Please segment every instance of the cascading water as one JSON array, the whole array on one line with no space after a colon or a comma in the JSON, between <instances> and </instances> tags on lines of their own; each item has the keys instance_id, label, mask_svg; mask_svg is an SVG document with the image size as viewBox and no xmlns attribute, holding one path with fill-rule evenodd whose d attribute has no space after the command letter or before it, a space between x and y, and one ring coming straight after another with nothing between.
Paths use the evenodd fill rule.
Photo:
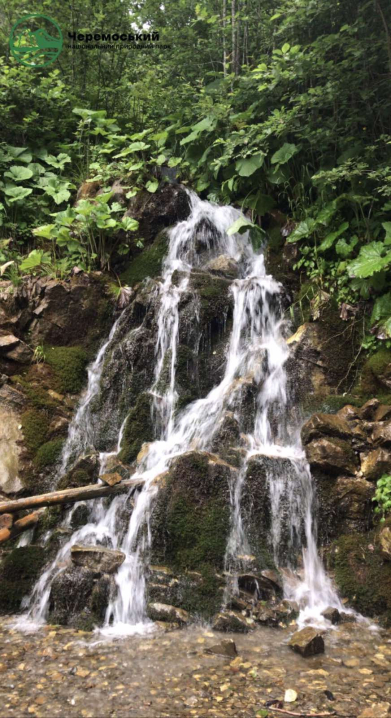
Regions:
<instances>
[{"instance_id":1,"label":"cascading water","mask_svg":"<svg viewBox=\"0 0 391 718\"><path fill-rule=\"evenodd\" d=\"M311 477L298 439L297 426L289 426L287 388L285 365L289 352L284 337L286 330L281 305L282 287L265 272L263 256L254 251L248 233L227 235L227 230L242 215L232 207L220 207L199 199L194 193L190 193L191 213L187 220L176 225L170 232L170 243L159 287L154 379L150 391L152 398L157 439L148 445L138 463L133 478L143 481L143 489L135 498L135 503L126 532L119 531L118 513L126 506L127 497L116 497L105 512L103 499L94 502L86 525L76 531L58 553L53 563L41 577L30 599L29 617L39 621L47 616L51 582L61 572L72 545L109 540L111 546L124 552L126 557L116 576L116 590L107 609L103 632L122 635L151 629L145 610L145 565L151 540L149 518L161 475L167 471L173 459L188 450L209 450L217 428L227 412L233 412L241 423L241 400L243 385L250 383L257 389L256 409L252 429L246 432L241 467L232 470L231 495L231 532L227 546L226 569L234 577L242 555L249 551L241 513L241 497L249 459L258 455L287 459L291 469L285 477L271 470L269 479L272 513L272 541L276 564L280 565L281 503L284 496L291 508L288 519L291 548L295 552L301 544L302 526L305 538L303 579L293 584L286 580L286 595L298 599L303 609L303 619L316 620L325 605L340 605L317 554L314 524L314 501ZM189 279L193 270L224 253L236 263L239 278L233 281L231 287L234 309L224 373L220 382L204 397L177 411L176 367L181 300L189 290ZM63 456L62 469L66 470L72 458L94 444L91 413L92 401L99 391L107 351L122 328L118 319L89 372L88 389L72 423ZM123 421L116 450L100 454L101 468L105 469L108 459L120 450L124 425ZM196 246L201 241L203 248L202 257ZM169 380L162 381L164 372Z\"/></svg>"}]
</instances>

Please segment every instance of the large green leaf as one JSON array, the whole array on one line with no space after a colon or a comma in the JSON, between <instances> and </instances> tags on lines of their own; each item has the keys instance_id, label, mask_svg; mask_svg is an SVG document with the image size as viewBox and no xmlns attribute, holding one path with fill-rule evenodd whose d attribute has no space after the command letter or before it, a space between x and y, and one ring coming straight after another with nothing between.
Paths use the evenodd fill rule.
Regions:
<instances>
[{"instance_id":1,"label":"large green leaf","mask_svg":"<svg viewBox=\"0 0 391 718\"><path fill-rule=\"evenodd\" d=\"M5 172L3 176L11 178L15 182L20 182L29 179L33 176L33 171L27 167L12 165L7 172Z\"/></svg>"},{"instance_id":2,"label":"large green leaf","mask_svg":"<svg viewBox=\"0 0 391 718\"><path fill-rule=\"evenodd\" d=\"M33 228L33 233L35 236L42 237L46 239L52 239L55 235L55 224L46 224L48 225L43 225L34 229Z\"/></svg>"},{"instance_id":3,"label":"large green leaf","mask_svg":"<svg viewBox=\"0 0 391 718\"><path fill-rule=\"evenodd\" d=\"M391 222L386 222L382 224L382 225L386 232L386 236L384 240L385 245L391 245Z\"/></svg>"},{"instance_id":4,"label":"large green leaf","mask_svg":"<svg viewBox=\"0 0 391 718\"><path fill-rule=\"evenodd\" d=\"M145 186L148 192L153 193L154 193L157 191L159 184L158 180L154 179L147 182Z\"/></svg>"},{"instance_id":5,"label":"large green leaf","mask_svg":"<svg viewBox=\"0 0 391 718\"><path fill-rule=\"evenodd\" d=\"M247 198L244 203L244 206L249 207L254 210L257 214L262 216L268 212L276 206L276 203L273 197L258 192L258 193Z\"/></svg>"},{"instance_id":6,"label":"large green leaf","mask_svg":"<svg viewBox=\"0 0 391 718\"><path fill-rule=\"evenodd\" d=\"M369 277L383 269L391 263L391 252L388 252L385 256L383 255L385 246L382 242L373 242L361 248L359 256L348 265L348 272L350 277L364 278Z\"/></svg>"},{"instance_id":7,"label":"large green leaf","mask_svg":"<svg viewBox=\"0 0 391 718\"><path fill-rule=\"evenodd\" d=\"M227 230L227 235L231 236L236 233L242 234L254 227L253 223L252 223L244 217L239 217Z\"/></svg>"},{"instance_id":8,"label":"large green leaf","mask_svg":"<svg viewBox=\"0 0 391 718\"><path fill-rule=\"evenodd\" d=\"M387 293L377 299L374 305L371 317L371 323L373 324L378 321L387 318L391 317L391 292Z\"/></svg>"},{"instance_id":9,"label":"large green leaf","mask_svg":"<svg viewBox=\"0 0 391 718\"><path fill-rule=\"evenodd\" d=\"M235 166L236 170L240 176L245 177L249 177L258 169L263 165L265 155L260 152L249 157L237 160Z\"/></svg>"},{"instance_id":10,"label":"large green leaf","mask_svg":"<svg viewBox=\"0 0 391 718\"><path fill-rule=\"evenodd\" d=\"M294 144L289 143L285 143L277 152L275 152L271 159L271 164L284 164L288 162L300 149Z\"/></svg>"},{"instance_id":11,"label":"large green leaf","mask_svg":"<svg viewBox=\"0 0 391 718\"><path fill-rule=\"evenodd\" d=\"M295 229L290 235L288 239L288 243L293 243L301 240L311 235L314 230L316 226L316 221L312 218L308 218L302 221Z\"/></svg>"},{"instance_id":12,"label":"large green leaf","mask_svg":"<svg viewBox=\"0 0 391 718\"><path fill-rule=\"evenodd\" d=\"M382 338L391 337L391 291L390 293L385 294L377 299L374 306L371 317L371 324L373 325L379 323L380 334L386 335Z\"/></svg>"},{"instance_id":13,"label":"large green leaf","mask_svg":"<svg viewBox=\"0 0 391 718\"><path fill-rule=\"evenodd\" d=\"M19 187L15 185L7 185L4 189L4 193L9 197L8 202L10 203L14 202L19 201L30 195L32 193L32 189L30 188Z\"/></svg>"},{"instance_id":14,"label":"large green leaf","mask_svg":"<svg viewBox=\"0 0 391 718\"><path fill-rule=\"evenodd\" d=\"M71 162L71 158L67 154L63 153L61 153L56 157L53 155L47 155L44 160L46 163L56 168L63 169L66 163L67 163Z\"/></svg>"},{"instance_id":15,"label":"large green leaf","mask_svg":"<svg viewBox=\"0 0 391 718\"><path fill-rule=\"evenodd\" d=\"M337 242L335 248L337 255L341 257L345 258L349 257L352 253L358 241L357 236L353 236L348 243L344 238L340 238Z\"/></svg>"},{"instance_id":16,"label":"large green leaf","mask_svg":"<svg viewBox=\"0 0 391 718\"><path fill-rule=\"evenodd\" d=\"M130 217L124 217L121 222L122 226L125 230L126 231L135 231L138 229L139 225L138 221Z\"/></svg>"},{"instance_id":17,"label":"large green leaf","mask_svg":"<svg viewBox=\"0 0 391 718\"><path fill-rule=\"evenodd\" d=\"M336 240L349 226L349 222L343 222L337 230L327 235L320 245L319 247L319 251L325 251L331 248Z\"/></svg>"},{"instance_id":18,"label":"large green leaf","mask_svg":"<svg viewBox=\"0 0 391 718\"><path fill-rule=\"evenodd\" d=\"M21 263L20 266L21 271L31 271L43 265L51 263L51 258L50 254L42 250L38 250L34 249Z\"/></svg>"}]
</instances>

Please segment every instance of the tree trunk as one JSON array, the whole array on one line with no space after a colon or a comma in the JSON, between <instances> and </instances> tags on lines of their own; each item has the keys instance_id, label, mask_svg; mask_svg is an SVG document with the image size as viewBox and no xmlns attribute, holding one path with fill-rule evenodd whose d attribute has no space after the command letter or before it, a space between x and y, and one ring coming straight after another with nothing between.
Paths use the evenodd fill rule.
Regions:
<instances>
[{"instance_id":1,"label":"tree trunk","mask_svg":"<svg viewBox=\"0 0 391 718\"><path fill-rule=\"evenodd\" d=\"M223 42L223 73L225 78L227 74L227 69L226 64L227 60L226 43L226 38L225 34L226 28L226 0L223 0L222 17Z\"/></svg>"},{"instance_id":2,"label":"tree trunk","mask_svg":"<svg viewBox=\"0 0 391 718\"><path fill-rule=\"evenodd\" d=\"M232 21L231 19L232 31L232 40L231 59L231 63L232 73L235 74L236 64L236 25L235 21L236 7L236 0L232 0L231 11L231 15Z\"/></svg>"},{"instance_id":3,"label":"tree trunk","mask_svg":"<svg viewBox=\"0 0 391 718\"><path fill-rule=\"evenodd\" d=\"M39 510L29 514L18 520L9 528L3 528L0 532L0 544L11 538L13 538L27 530L36 525L46 509L42 508Z\"/></svg>"},{"instance_id":4,"label":"tree trunk","mask_svg":"<svg viewBox=\"0 0 391 718\"><path fill-rule=\"evenodd\" d=\"M386 40L388 56L389 65L390 73L391 75L391 36L390 29L388 26L387 21L380 3L380 0L376 0L376 6L377 10L380 15L385 32L386 36Z\"/></svg>"},{"instance_id":5,"label":"tree trunk","mask_svg":"<svg viewBox=\"0 0 391 718\"><path fill-rule=\"evenodd\" d=\"M0 504L0 514L7 513L13 513L21 510L61 504L74 503L78 501L87 500L114 495L127 492L143 485L144 481L136 479L130 479L121 482L113 486L109 486L102 484L95 484L77 488L73 488L4 502Z\"/></svg>"}]
</instances>

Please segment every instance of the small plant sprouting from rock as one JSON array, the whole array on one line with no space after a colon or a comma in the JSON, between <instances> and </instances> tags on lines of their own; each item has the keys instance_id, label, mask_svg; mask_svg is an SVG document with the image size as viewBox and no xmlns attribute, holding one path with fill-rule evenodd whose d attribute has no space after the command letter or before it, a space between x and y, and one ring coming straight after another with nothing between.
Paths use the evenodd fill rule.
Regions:
<instances>
[{"instance_id":1,"label":"small plant sprouting from rock","mask_svg":"<svg viewBox=\"0 0 391 718\"><path fill-rule=\"evenodd\" d=\"M46 358L44 347L42 345L38 345L34 350L33 356L32 359L33 363L39 364L45 362Z\"/></svg>"},{"instance_id":2,"label":"small plant sprouting from rock","mask_svg":"<svg viewBox=\"0 0 391 718\"><path fill-rule=\"evenodd\" d=\"M372 500L378 504L375 509L375 513L381 515L381 521L384 522L387 514L391 513L391 475L383 475L377 482L377 486L375 495Z\"/></svg>"}]
</instances>

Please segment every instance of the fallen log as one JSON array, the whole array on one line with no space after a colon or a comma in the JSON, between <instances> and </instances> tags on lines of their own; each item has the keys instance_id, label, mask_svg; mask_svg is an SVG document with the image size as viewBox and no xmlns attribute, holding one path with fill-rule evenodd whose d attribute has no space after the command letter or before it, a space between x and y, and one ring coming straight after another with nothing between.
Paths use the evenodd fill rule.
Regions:
<instances>
[{"instance_id":1,"label":"fallen log","mask_svg":"<svg viewBox=\"0 0 391 718\"><path fill-rule=\"evenodd\" d=\"M29 514L14 522L11 527L0 530L0 544L6 541L9 539L13 538L35 526L45 511L45 508L41 508L41 509Z\"/></svg>"},{"instance_id":2,"label":"fallen log","mask_svg":"<svg viewBox=\"0 0 391 718\"><path fill-rule=\"evenodd\" d=\"M129 492L132 488L136 489L144 484L143 479L129 479L110 487L103 484L96 484L47 493L23 498L0 503L0 514L7 513L14 513L18 511L61 504L73 503L84 500L91 500L97 498L116 495Z\"/></svg>"}]
</instances>

